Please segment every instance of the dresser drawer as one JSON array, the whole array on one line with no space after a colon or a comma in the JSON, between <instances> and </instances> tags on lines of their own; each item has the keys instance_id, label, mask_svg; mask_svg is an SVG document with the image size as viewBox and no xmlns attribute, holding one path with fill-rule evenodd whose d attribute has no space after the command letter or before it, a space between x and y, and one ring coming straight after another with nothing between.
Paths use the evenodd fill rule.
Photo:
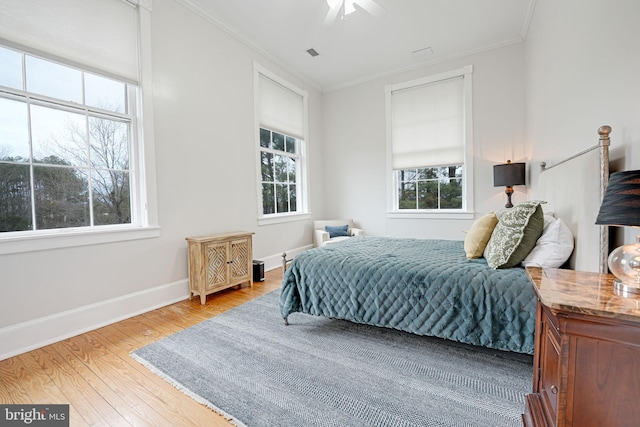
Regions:
<instances>
[{"instance_id":1,"label":"dresser drawer","mask_svg":"<svg viewBox=\"0 0 640 427\"><path fill-rule=\"evenodd\" d=\"M543 322L541 348L541 358L540 362L541 366L538 389L544 402L545 414L551 424L556 426L556 421L558 410L558 399L561 385L560 382L561 378L560 374L561 360L561 339L554 325L554 323L545 313Z\"/></svg>"}]
</instances>

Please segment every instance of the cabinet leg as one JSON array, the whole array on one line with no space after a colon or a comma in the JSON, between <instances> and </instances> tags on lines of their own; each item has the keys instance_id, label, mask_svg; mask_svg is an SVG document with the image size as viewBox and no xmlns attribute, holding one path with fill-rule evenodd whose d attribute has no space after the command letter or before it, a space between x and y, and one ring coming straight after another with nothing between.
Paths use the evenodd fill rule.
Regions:
<instances>
[{"instance_id":1,"label":"cabinet leg","mask_svg":"<svg viewBox=\"0 0 640 427\"><path fill-rule=\"evenodd\" d=\"M202 293L200 296L201 305L205 305L206 303L206 294Z\"/></svg>"}]
</instances>

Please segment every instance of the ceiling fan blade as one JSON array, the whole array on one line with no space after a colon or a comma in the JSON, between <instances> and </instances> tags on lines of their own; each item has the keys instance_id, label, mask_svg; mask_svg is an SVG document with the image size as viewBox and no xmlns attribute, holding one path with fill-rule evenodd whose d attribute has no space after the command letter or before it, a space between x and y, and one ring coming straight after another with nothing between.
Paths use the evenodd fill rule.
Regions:
<instances>
[{"instance_id":1,"label":"ceiling fan blade","mask_svg":"<svg viewBox=\"0 0 640 427\"><path fill-rule=\"evenodd\" d=\"M385 13L385 9L381 6L374 0L358 0L354 3L360 7L368 13L375 17L379 17Z\"/></svg>"},{"instance_id":2,"label":"ceiling fan blade","mask_svg":"<svg viewBox=\"0 0 640 427\"><path fill-rule=\"evenodd\" d=\"M354 0L350 0L348 1L344 1L343 3L344 11L344 15L348 15L356 11L355 7L354 6L355 2Z\"/></svg>"},{"instance_id":3,"label":"ceiling fan blade","mask_svg":"<svg viewBox=\"0 0 640 427\"><path fill-rule=\"evenodd\" d=\"M385 9L374 0L326 0L330 8L324 20L324 25L327 26L333 24L337 17L342 16L342 18L351 13L356 11L356 6L374 17L378 17L385 13Z\"/></svg>"},{"instance_id":4,"label":"ceiling fan blade","mask_svg":"<svg viewBox=\"0 0 640 427\"><path fill-rule=\"evenodd\" d=\"M333 23L339 14L342 8L342 2L337 3L339 4L333 5L332 5L324 20L324 25L329 25L333 24Z\"/></svg>"}]
</instances>

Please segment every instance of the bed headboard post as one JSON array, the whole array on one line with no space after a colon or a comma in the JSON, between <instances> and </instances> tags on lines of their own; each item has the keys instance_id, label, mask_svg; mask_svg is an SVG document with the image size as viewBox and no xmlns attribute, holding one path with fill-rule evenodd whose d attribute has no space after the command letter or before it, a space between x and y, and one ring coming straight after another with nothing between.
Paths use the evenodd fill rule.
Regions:
<instances>
[{"instance_id":1,"label":"bed headboard post","mask_svg":"<svg viewBox=\"0 0 640 427\"><path fill-rule=\"evenodd\" d=\"M549 202L555 213L563 217L574 235L575 239L574 251L569 261L570 268L587 271L606 273L608 269L609 243L609 230L607 226L600 226L595 224L597 213L601 205L609 179L609 153L611 126L603 125L598 128L599 140L597 144L550 166L544 162L540 163L541 170L539 180L539 189L543 200ZM574 184L566 181L566 177L570 174L574 175L579 172L580 188L576 188ZM568 171L555 168L570 161L573 168ZM556 171L550 173L551 168ZM582 209L575 208L582 205ZM594 252L597 246L598 253Z\"/></svg>"},{"instance_id":2,"label":"bed headboard post","mask_svg":"<svg viewBox=\"0 0 640 427\"><path fill-rule=\"evenodd\" d=\"M598 132L600 136L599 140L600 152L600 169L602 173L600 183L600 202L602 202L609 179L609 151L610 139L609 135L611 131L611 127L606 125L599 127ZM601 226L600 231L600 273L608 273L609 232L608 226Z\"/></svg>"}]
</instances>

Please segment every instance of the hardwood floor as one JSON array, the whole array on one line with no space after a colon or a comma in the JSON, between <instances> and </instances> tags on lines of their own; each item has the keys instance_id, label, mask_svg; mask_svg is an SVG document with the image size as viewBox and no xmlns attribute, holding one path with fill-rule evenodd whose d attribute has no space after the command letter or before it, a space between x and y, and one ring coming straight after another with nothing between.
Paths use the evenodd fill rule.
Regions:
<instances>
[{"instance_id":1,"label":"hardwood floor","mask_svg":"<svg viewBox=\"0 0 640 427\"><path fill-rule=\"evenodd\" d=\"M152 373L129 356L130 352L281 287L282 269L276 269L265 273L265 282L255 282L253 287L232 288L208 296L206 305L201 305L198 297L155 310L0 362L0 404L70 404L70 426L231 426L224 418L188 397Z\"/></svg>"}]
</instances>

